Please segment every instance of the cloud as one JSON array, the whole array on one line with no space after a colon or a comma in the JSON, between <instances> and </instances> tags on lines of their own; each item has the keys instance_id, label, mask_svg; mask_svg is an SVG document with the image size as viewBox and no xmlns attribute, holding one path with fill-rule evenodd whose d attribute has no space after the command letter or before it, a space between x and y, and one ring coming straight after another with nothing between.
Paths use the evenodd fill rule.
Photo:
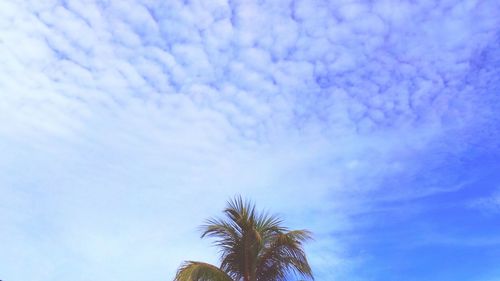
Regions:
<instances>
[{"instance_id":1,"label":"cloud","mask_svg":"<svg viewBox=\"0 0 500 281\"><path fill-rule=\"evenodd\" d=\"M363 254L355 255L331 233L356 230L353 215L375 211L379 202L406 200L459 190L468 179L449 179L444 176L415 188L415 178L429 167L439 168L447 160L457 164L476 139L487 138L486 133L468 134L478 128L492 128L497 85L498 4L490 2L437 3L428 0L419 3L384 1L373 3L342 1L210 1L88 1L7 1L0 4L0 152L0 184L3 233L0 239L8 254L1 262L9 267L5 279L41 280L136 279L156 280L171 277L180 261L189 258L215 260L215 252L204 250L208 243L199 241L195 229L206 217L219 213L226 199L236 193L247 195L262 205L285 215L295 227L310 227L318 235L310 255L317 272L326 279L349 276L356 279L352 269L366 260Z\"/></svg>"},{"instance_id":2,"label":"cloud","mask_svg":"<svg viewBox=\"0 0 500 281\"><path fill-rule=\"evenodd\" d=\"M495 192L489 196L482 197L471 201L469 205L470 205L471 208L478 209L487 213L490 213L495 214L499 212L500 212L500 194L499 192Z\"/></svg>"}]
</instances>

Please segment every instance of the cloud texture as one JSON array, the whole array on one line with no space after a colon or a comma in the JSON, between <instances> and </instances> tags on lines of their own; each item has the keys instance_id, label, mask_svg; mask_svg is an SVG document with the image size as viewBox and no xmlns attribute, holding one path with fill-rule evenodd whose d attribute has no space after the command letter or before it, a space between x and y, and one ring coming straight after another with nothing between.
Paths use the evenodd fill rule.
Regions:
<instances>
[{"instance_id":1,"label":"cloud texture","mask_svg":"<svg viewBox=\"0 0 500 281\"><path fill-rule=\"evenodd\" d=\"M498 124L500 6L494 1L80 1L5 1L0 2L0 241L3 248L0 267L3 280L163 280L171 278L181 260L189 259L216 260L216 253L197 237L196 228L204 218L217 214L231 195L242 194L254 199L261 206L282 213L292 226L309 228L316 233L316 241L309 246L310 258L319 280L410 280L406 264L397 269L372 261L381 257L380 249L388 249L387 259L399 259L385 242L398 238L416 245L483 241L499 246L499 240L489 239L500 230L484 231L488 218L481 225L444 234L446 239L437 238L435 225L411 225L421 236L391 229L400 222L431 220L449 200L458 204L446 210L473 210L476 202L492 202L499 181L497 175L490 185L479 185L499 167ZM388 273L399 272L399 279L388 279ZM440 280L469 275L442 275ZM473 232L474 241L460 240ZM500 255L498 251L489 253L492 260ZM486 270L484 280L496 273ZM367 238L373 232L375 241Z\"/></svg>"}]
</instances>

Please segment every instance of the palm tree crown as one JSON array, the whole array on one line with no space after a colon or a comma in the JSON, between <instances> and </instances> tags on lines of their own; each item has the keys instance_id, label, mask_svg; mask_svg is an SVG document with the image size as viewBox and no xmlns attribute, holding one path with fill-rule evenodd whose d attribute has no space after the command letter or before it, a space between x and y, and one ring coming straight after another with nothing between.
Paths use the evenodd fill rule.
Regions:
<instances>
[{"instance_id":1,"label":"palm tree crown","mask_svg":"<svg viewBox=\"0 0 500 281\"><path fill-rule=\"evenodd\" d=\"M311 238L311 233L306 230L290 230L282 225L282 220L275 216L267 213L258 213L252 203L244 201L241 197L237 197L229 202L224 212L226 219L215 218L209 219L202 227L202 238L207 237L215 238L214 245L220 248L221 266L217 267L206 263L191 261L184 262L178 270L174 281L284 281L292 273L299 275L307 279L314 279L303 248L303 243Z\"/></svg>"}]
</instances>

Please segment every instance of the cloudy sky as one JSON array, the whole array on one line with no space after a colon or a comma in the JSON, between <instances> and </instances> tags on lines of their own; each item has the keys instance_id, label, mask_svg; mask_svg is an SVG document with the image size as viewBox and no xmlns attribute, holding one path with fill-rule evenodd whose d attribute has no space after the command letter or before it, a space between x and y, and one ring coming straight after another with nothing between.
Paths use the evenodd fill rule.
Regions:
<instances>
[{"instance_id":1,"label":"cloudy sky","mask_svg":"<svg viewBox=\"0 0 500 281\"><path fill-rule=\"evenodd\" d=\"M312 229L316 240L306 247L317 280L380 281L419 280L499 281L500 271L500 2L495 0L404 1L296 0L251 1L225 0L198 1L150 0L0 0L0 279L6 281L171 280L179 264L187 259L217 262L217 251L199 237L198 227L207 217L218 215L228 199L238 193L257 202L258 206L280 214L290 227Z\"/></svg>"}]
</instances>

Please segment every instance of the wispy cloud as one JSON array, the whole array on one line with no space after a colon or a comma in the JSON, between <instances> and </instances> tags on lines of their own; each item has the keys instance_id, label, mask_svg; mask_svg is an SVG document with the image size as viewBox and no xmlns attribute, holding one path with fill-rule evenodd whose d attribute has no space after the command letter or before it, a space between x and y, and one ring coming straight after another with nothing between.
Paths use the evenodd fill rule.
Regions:
<instances>
[{"instance_id":1,"label":"wispy cloud","mask_svg":"<svg viewBox=\"0 0 500 281\"><path fill-rule=\"evenodd\" d=\"M492 213L494 214L500 212L500 192L498 191L497 191L492 194L472 200L468 205L472 208L481 210L487 213Z\"/></svg>"}]
</instances>

